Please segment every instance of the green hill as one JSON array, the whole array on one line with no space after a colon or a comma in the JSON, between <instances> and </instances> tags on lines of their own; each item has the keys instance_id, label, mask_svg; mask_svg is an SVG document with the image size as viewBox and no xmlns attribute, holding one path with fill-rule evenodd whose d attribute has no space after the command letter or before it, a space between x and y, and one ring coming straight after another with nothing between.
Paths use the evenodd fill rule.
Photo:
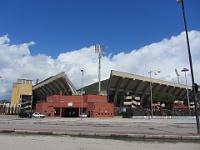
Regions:
<instances>
[{"instance_id":1,"label":"green hill","mask_svg":"<svg viewBox=\"0 0 200 150\"><path fill-rule=\"evenodd\" d=\"M85 92L85 94L98 94L99 82L95 82L97 83L94 83L83 88L83 89ZM101 91L107 91L107 87L108 85L109 79L107 79L102 81L101 82Z\"/></svg>"},{"instance_id":2,"label":"green hill","mask_svg":"<svg viewBox=\"0 0 200 150\"><path fill-rule=\"evenodd\" d=\"M0 104L9 103L11 102L7 100L0 100Z\"/></svg>"}]
</instances>

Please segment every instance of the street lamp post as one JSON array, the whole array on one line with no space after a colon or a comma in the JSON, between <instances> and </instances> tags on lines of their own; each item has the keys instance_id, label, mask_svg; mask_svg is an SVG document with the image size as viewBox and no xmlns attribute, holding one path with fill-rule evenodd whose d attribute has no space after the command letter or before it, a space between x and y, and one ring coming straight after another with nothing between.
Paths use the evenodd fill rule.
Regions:
<instances>
[{"instance_id":1,"label":"street lamp post","mask_svg":"<svg viewBox=\"0 0 200 150\"><path fill-rule=\"evenodd\" d=\"M152 83L151 79L152 81L151 74L154 73L154 75L158 75L156 74L161 72L158 70L151 70L147 73L150 74L150 89L151 97L150 95L151 107L150 105L151 111L151 116L153 119L153 109L152 104L153 106L153 102L152 95L153 97L152 90Z\"/></svg>"},{"instance_id":2,"label":"street lamp post","mask_svg":"<svg viewBox=\"0 0 200 150\"><path fill-rule=\"evenodd\" d=\"M83 80L84 74L84 70L81 70L82 76L82 82L81 95L81 120L82 122L83 114Z\"/></svg>"},{"instance_id":3,"label":"street lamp post","mask_svg":"<svg viewBox=\"0 0 200 150\"><path fill-rule=\"evenodd\" d=\"M190 110L190 106L189 95L187 83L187 79L186 72L190 70L186 68L184 68L180 71L185 73L186 87L187 95L188 107L189 111L189 115L191 115Z\"/></svg>"},{"instance_id":4,"label":"street lamp post","mask_svg":"<svg viewBox=\"0 0 200 150\"><path fill-rule=\"evenodd\" d=\"M194 81L193 66L192 62L192 58L190 50L190 47L188 35L188 31L187 27L186 18L184 6L184 0L175 0L179 3L181 3L182 7L182 11L183 15L184 23L186 35L187 45L188 50L188 54L190 65L191 76L192 82L192 86L193 96L195 104L195 111L196 117L197 131L198 135L200 132L199 119L197 105L197 94L195 89L195 85L196 83Z\"/></svg>"}]
</instances>

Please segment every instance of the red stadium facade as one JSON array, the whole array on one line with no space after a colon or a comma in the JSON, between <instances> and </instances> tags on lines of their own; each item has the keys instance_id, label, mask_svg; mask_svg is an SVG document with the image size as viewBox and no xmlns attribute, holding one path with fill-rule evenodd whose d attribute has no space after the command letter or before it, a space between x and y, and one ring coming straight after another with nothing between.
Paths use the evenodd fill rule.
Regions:
<instances>
[{"instance_id":1,"label":"red stadium facade","mask_svg":"<svg viewBox=\"0 0 200 150\"><path fill-rule=\"evenodd\" d=\"M108 103L107 100L107 96L97 95L90 95L92 94L86 95L69 95L71 96L62 95L62 92L60 92L60 95L54 95L46 97L46 101L45 102L37 103L36 106L36 111L41 113L45 115L47 117L79 117L81 113L81 109L82 110L82 114L86 114L88 116L86 117L97 118L107 118L114 117L114 107L113 103Z\"/></svg>"}]
</instances>

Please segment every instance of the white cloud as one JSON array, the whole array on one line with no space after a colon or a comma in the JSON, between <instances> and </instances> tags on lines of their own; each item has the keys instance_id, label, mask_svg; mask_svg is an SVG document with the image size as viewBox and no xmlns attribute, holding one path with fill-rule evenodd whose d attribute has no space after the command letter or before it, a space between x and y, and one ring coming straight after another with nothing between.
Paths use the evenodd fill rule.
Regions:
<instances>
[{"instance_id":1,"label":"white cloud","mask_svg":"<svg viewBox=\"0 0 200 150\"><path fill-rule=\"evenodd\" d=\"M0 45L2 45L10 42L10 38L9 40L8 35L3 35L5 36L0 37Z\"/></svg>"},{"instance_id":2,"label":"white cloud","mask_svg":"<svg viewBox=\"0 0 200 150\"><path fill-rule=\"evenodd\" d=\"M81 87L81 69L84 69L84 86L98 81L98 55L94 53L94 46L83 48L79 50L73 50L70 52L62 53L55 59L44 54L39 54L35 56L31 56L29 47L35 44L34 42L25 43L17 45L11 43L8 35L0 36L0 57L1 55L0 64L0 75L5 79L0 82L0 99L6 99L11 100L12 84L17 81L18 78L23 78L32 79L34 82L37 78L41 81L53 75L55 75L63 71L67 74L69 78L77 89ZM122 52L111 56L111 54L103 55L101 61L101 79L103 80L109 78L110 72L112 70L116 70L140 75L149 77L148 72L155 69L160 69L161 73L157 76L152 76L154 77L173 82L177 82L177 77L174 69L177 68L180 75L180 83L185 84L184 75L180 70L185 67L190 69L189 64L185 34L184 32L177 36L173 36L169 39L163 39L162 41L148 45L136 50L133 50L129 53ZM200 79L197 77L200 73L200 50L200 31L191 31L189 34L190 43L194 69L195 81L200 85ZM188 71L188 82L191 83L191 76Z\"/></svg>"}]
</instances>

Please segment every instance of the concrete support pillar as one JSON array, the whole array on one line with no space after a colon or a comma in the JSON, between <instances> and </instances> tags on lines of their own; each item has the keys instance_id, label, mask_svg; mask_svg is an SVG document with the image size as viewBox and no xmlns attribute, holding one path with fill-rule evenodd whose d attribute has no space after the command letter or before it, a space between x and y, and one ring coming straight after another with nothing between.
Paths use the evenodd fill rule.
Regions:
<instances>
[{"instance_id":1,"label":"concrete support pillar","mask_svg":"<svg viewBox=\"0 0 200 150\"><path fill-rule=\"evenodd\" d=\"M60 107L60 117L62 117L62 107Z\"/></svg>"}]
</instances>

